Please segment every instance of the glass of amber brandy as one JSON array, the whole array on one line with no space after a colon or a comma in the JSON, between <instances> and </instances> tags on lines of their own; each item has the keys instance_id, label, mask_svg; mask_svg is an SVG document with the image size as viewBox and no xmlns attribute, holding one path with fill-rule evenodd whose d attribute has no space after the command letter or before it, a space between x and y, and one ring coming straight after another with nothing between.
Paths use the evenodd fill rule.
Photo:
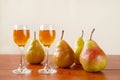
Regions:
<instances>
[{"instance_id":1,"label":"glass of amber brandy","mask_svg":"<svg viewBox=\"0 0 120 80\"><path fill-rule=\"evenodd\" d=\"M29 41L30 35L30 31L28 26L22 25L16 25L14 26L13 35L13 39L15 43L16 43L20 50L20 63L18 68L13 70L12 72L16 74L27 74L31 72L31 70L26 68L24 64L23 57L24 59L24 48L28 41Z\"/></svg>"},{"instance_id":2,"label":"glass of amber brandy","mask_svg":"<svg viewBox=\"0 0 120 80\"><path fill-rule=\"evenodd\" d=\"M44 24L46 25L41 25L39 29L39 38L40 42L44 45L46 54L46 58L44 68L43 69L39 69L38 72L44 74L52 74L58 72L50 66L49 59L49 51L48 51L51 45L54 41L56 36L56 30L54 29L54 25L48 24Z\"/></svg>"}]
</instances>

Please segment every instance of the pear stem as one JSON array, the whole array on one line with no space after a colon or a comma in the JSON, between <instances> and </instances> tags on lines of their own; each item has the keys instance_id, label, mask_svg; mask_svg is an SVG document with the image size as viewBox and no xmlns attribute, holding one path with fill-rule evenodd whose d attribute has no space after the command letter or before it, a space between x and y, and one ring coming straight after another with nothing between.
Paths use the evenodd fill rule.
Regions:
<instances>
[{"instance_id":1,"label":"pear stem","mask_svg":"<svg viewBox=\"0 0 120 80\"><path fill-rule=\"evenodd\" d=\"M81 38L83 38L84 32L84 30L82 30L82 33Z\"/></svg>"},{"instance_id":2,"label":"pear stem","mask_svg":"<svg viewBox=\"0 0 120 80\"><path fill-rule=\"evenodd\" d=\"M92 36L94 31L95 31L95 28L93 28L93 29L90 36L90 40L92 40Z\"/></svg>"},{"instance_id":3,"label":"pear stem","mask_svg":"<svg viewBox=\"0 0 120 80\"><path fill-rule=\"evenodd\" d=\"M34 30L34 39L36 39L36 32Z\"/></svg>"},{"instance_id":4,"label":"pear stem","mask_svg":"<svg viewBox=\"0 0 120 80\"><path fill-rule=\"evenodd\" d=\"M64 34L64 30L62 30L61 41L63 38Z\"/></svg>"}]
</instances>

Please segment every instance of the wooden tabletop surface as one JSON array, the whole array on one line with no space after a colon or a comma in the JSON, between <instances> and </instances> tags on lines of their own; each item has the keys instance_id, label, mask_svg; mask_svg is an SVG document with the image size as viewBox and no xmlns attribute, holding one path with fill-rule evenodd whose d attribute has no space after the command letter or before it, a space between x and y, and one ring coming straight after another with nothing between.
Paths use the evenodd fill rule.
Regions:
<instances>
[{"instance_id":1,"label":"wooden tabletop surface","mask_svg":"<svg viewBox=\"0 0 120 80\"><path fill-rule=\"evenodd\" d=\"M43 68L43 65L39 64L40 65L31 65L26 62L26 67L32 70L32 73L31 74L19 75L14 74L13 75L12 70L19 66L19 60L20 56L18 55L0 55L0 80L120 80L120 55L108 55L108 63L105 69L100 72L95 73L91 73L87 72L82 69L81 65L75 65L71 66L71 68L62 69L60 68L56 68L54 65L53 68L54 66L57 70L57 73L49 75L42 74L38 73L38 69Z\"/></svg>"}]
</instances>

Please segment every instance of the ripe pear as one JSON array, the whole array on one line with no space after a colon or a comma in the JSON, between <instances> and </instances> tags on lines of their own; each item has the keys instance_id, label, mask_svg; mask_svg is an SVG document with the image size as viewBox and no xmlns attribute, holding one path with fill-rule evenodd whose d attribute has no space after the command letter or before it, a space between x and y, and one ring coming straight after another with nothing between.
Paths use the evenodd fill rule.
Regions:
<instances>
[{"instance_id":1,"label":"ripe pear","mask_svg":"<svg viewBox=\"0 0 120 80\"><path fill-rule=\"evenodd\" d=\"M80 64L79 57L83 48L84 44L83 36L84 32L82 29L82 33L81 37L78 37L75 42L75 46L74 53L75 51L74 57L74 61L76 64Z\"/></svg>"},{"instance_id":2,"label":"ripe pear","mask_svg":"<svg viewBox=\"0 0 120 80\"><path fill-rule=\"evenodd\" d=\"M25 57L27 61L31 64L38 64L42 62L45 56L45 54L44 50L41 45L40 43L36 38L36 33L34 33L34 38L31 42L30 45L27 50L25 54Z\"/></svg>"},{"instance_id":3,"label":"ripe pear","mask_svg":"<svg viewBox=\"0 0 120 80\"><path fill-rule=\"evenodd\" d=\"M62 40L64 31L62 31L62 35L61 40L58 41L55 48L53 56L53 61L58 67L62 68L66 68L71 66L74 62L74 52L68 43L64 40Z\"/></svg>"},{"instance_id":4,"label":"ripe pear","mask_svg":"<svg viewBox=\"0 0 120 80\"><path fill-rule=\"evenodd\" d=\"M84 45L84 47L81 54L80 55L80 61L84 70L90 72L96 72L100 71L105 68L105 67L107 63L107 57L105 53L93 39L92 41L92 35L95 29L93 29L93 31L91 33L90 40L87 40Z\"/></svg>"}]
</instances>

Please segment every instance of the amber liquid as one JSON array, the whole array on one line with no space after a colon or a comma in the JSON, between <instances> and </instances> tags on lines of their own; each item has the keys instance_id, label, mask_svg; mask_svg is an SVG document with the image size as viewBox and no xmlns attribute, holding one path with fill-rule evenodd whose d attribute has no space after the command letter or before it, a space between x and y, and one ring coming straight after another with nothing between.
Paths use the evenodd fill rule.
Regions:
<instances>
[{"instance_id":1,"label":"amber liquid","mask_svg":"<svg viewBox=\"0 0 120 80\"><path fill-rule=\"evenodd\" d=\"M48 46L49 47L54 41L56 34L55 35L55 30L40 30L39 33L39 38L41 42L42 42L44 46Z\"/></svg>"},{"instance_id":2,"label":"amber liquid","mask_svg":"<svg viewBox=\"0 0 120 80\"><path fill-rule=\"evenodd\" d=\"M13 35L15 43L19 46L23 46L28 42L30 35L30 31L28 30L14 30Z\"/></svg>"}]
</instances>

